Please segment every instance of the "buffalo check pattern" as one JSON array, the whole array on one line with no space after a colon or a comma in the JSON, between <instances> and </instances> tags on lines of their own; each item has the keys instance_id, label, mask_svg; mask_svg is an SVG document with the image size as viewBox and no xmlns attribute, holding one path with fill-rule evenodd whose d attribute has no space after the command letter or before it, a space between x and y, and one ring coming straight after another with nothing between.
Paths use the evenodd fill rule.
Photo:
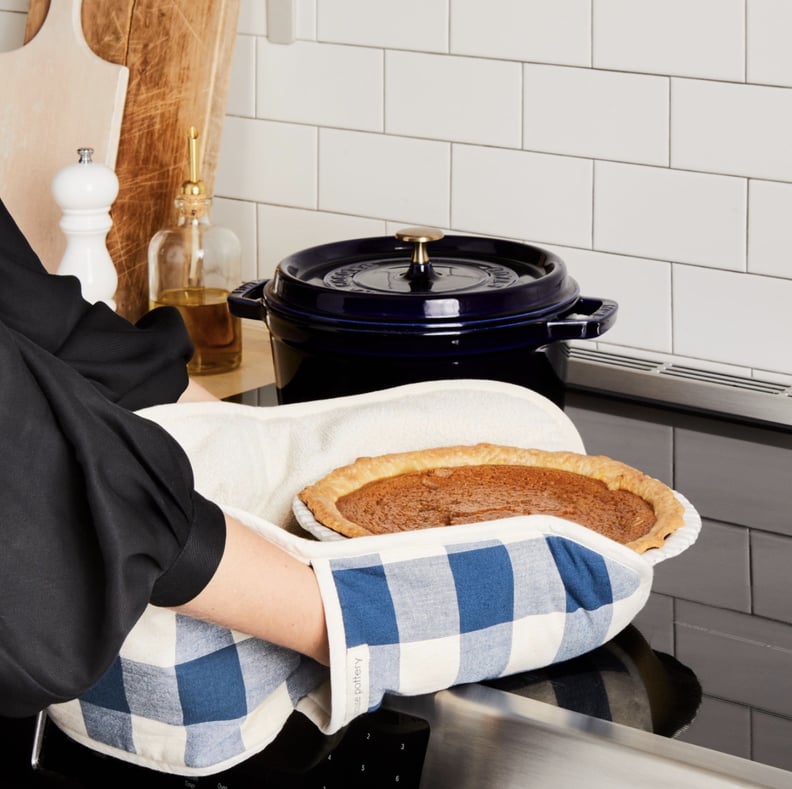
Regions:
<instances>
[{"instance_id":1,"label":"buffalo check pattern","mask_svg":"<svg viewBox=\"0 0 792 789\"><path fill-rule=\"evenodd\" d=\"M555 664L586 652L606 642L627 625L644 604L651 584L652 570L640 556L597 535L582 535L592 546L578 540L579 525L569 524L577 539L553 533L525 535L525 528L504 527L501 538L432 546L406 553L401 549L314 562L331 628L331 666L333 685L332 728L340 727L361 713L378 708L386 692L412 695Z\"/></svg>"},{"instance_id":2,"label":"buffalo check pattern","mask_svg":"<svg viewBox=\"0 0 792 789\"><path fill-rule=\"evenodd\" d=\"M153 768L186 775L202 775L225 769L257 752L271 742L295 708L303 711L325 732L335 732L357 716L378 707L386 693L411 695L548 666L594 649L624 628L644 604L653 578L651 565L624 547L559 519L530 516L491 524L428 530L410 535L387 535L328 544L286 536L279 541L314 566L325 606L331 647L330 671L292 651L160 609L149 609L128 639L121 654L102 680L79 700L50 708L50 716L72 737L100 751Z\"/></svg>"},{"instance_id":3,"label":"buffalo check pattern","mask_svg":"<svg viewBox=\"0 0 792 789\"><path fill-rule=\"evenodd\" d=\"M171 641L151 644L151 658L121 654L101 680L77 701L50 708L50 717L76 739L100 751L155 769L186 774L201 774L226 768L266 746L277 734L298 703L326 679L326 669L292 651L219 627L175 614Z\"/></svg>"}]
</instances>

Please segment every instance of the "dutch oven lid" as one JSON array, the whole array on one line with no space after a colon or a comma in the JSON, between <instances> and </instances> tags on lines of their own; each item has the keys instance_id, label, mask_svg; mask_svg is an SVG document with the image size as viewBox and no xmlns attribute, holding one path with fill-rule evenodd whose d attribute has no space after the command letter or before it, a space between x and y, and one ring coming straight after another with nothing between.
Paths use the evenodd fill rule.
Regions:
<instances>
[{"instance_id":1,"label":"dutch oven lid","mask_svg":"<svg viewBox=\"0 0 792 789\"><path fill-rule=\"evenodd\" d=\"M568 276L562 259L550 252L531 245L491 238L444 235L441 231L428 228L407 228L390 237L365 238L322 245L298 252L282 260L263 294L267 309L295 317L358 323L428 325L539 318L562 311L574 303L580 293L576 282Z\"/></svg>"}]
</instances>

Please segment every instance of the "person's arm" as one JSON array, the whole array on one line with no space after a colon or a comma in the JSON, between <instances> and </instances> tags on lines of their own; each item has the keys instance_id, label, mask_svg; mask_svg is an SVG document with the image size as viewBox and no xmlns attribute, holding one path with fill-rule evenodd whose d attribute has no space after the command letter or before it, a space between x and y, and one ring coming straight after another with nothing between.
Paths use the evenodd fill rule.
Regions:
<instances>
[{"instance_id":1,"label":"person's arm","mask_svg":"<svg viewBox=\"0 0 792 789\"><path fill-rule=\"evenodd\" d=\"M75 277L52 275L45 269L0 199L0 278L4 284L0 291L0 320L8 328L26 337L39 347L62 360L95 386L105 397L131 410L176 400L188 386L186 365L194 351L179 312L174 308L160 308L147 313L134 325L102 303L90 304L82 298L79 280Z\"/></svg>"},{"instance_id":2,"label":"person's arm","mask_svg":"<svg viewBox=\"0 0 792 789\"><path fill-rule=\"evenodd\" d=\"M330 659L324 610L315 575L312 569L256 534L238 521L226 515L226 543L222 558L213 577L198 595L177 609L182 613L236 630L284 646L311 657L326 665Z\"/></svg>"},{"instance_id":3,"label":"person's arm","mask_svg":"<svg viewBox=\"0 0 792 789\"><path fill-rule=\"evenodd\" d=\"M161 402L216 399L199 384L187 380L183 325L176 311L159 310L134 327L101 304L90 305L81 298L77 279L47 274L0 202L0 334L0 359L5 381L0 402L0 430L5 438L0 470L0 715L25 715L80 694L102 676L147 604L178 608L191 615L211 619L326 660L327 646L322 607L311 570L254 535L236 521L225 522L221 509L195 492L189 461L175 441L160 428L128 410ZM170 339L176 341L176 351L159 347Z\"/></svg>"},{"instance_id":4,"label":"person's arm","mask_svg":"<svg viewBox=\"0 0 792 789\"><path fill-rule=\"evenodd\" d=\"M4 450L0 455L0 715L29 715L50 704L73 698L92 685L109 667L130 630L150 603L172 607L193 599L215 574L225 546L225 525L221 509L195 492L191 465L178 444L161 427L108 400L73 368L0 321L0 366L3 370L0 424Z\"/></svg>"}]
</instances>

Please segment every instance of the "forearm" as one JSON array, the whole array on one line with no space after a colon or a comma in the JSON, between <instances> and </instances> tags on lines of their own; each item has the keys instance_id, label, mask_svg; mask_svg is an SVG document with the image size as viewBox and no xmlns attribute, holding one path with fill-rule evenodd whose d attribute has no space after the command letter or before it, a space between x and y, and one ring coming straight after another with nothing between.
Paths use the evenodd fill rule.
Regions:
<instances>
[{"instance_id":1,"label":"forearm","mask_svg":"<svg viewBox=\"0 0 792 789\"><path fill-rule=\"evenodd\" d=\"M219 399L196 381L190 377L187 387L178 398L178 403L189 402L214 401Z\"/></svg>"},{"instance_id":2,"label":"forearm","mask_svg":"<svg viewBox=\"0 0 792 789\"><path fill-rule=\"evenodd\" d=\"M212 579L200 593L187 603L175 609L179 612L224 626L292 649L327 664L329 660L327 634L323 605L313 570L255 533L233 518L226 516L226 544L222 559Z\"/></svg>"}]
</instances>

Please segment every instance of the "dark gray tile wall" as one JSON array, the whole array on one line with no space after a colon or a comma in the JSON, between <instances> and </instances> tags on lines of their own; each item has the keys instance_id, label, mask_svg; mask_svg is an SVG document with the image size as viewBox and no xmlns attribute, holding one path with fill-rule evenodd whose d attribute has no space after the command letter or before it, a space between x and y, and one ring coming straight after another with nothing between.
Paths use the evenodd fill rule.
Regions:
<instances>
[{"instance_id":1,"label":"dark gray tile wall","mask_svg":"<svg viewBox=\"0 0 792 789\"><path fill-rule=\"evenodd\" d=\"M786 537L754 531L751 535L751 550L753 589L753 610L757 615L792 623L792 576L789 571L792 566L792 539Z\"/></svg>"},{"instance_id":2,"label":"dark gray tile wall","mask_svg":"<svg viewBox=\"0 0 792 789\"><path fill-rule=\"evenodd\" d=\"M602 454L629 464L670 485L673 481L673 428L645 420L646 412L639 406L625 404L623 411L616 415L592 411L576 407L573 400L564 409L579 431L589 454Z\"/></svg>"},{"instance_id":3,"label":"dark gray tile wall","mask_svg":"<svg viewBox=\"0 0 792 789\"><path fill-rule=\"evenodd\" d=\"M676 428L674 440L674 486L692 502L703 517L792 536L792 507L787 506L792 492L792 453L787 448L774 446L754 440L750 427L744 429L741 437L729 437Z\"/></svg>"},{"instance_id":4,"label":"dark gray tile wall","mask_svg":"<svg viewBox=\"0 0 792 789\"><path fill-rule=\"evenodd\" d=\"M752 756L758 761L786 770L792 771L792 721L779 717L760 712L754 712L752 718L754 749Z\"/></svg>"},{"instance_id":5,"label":"dark gray tile wall","mask_svg":"<svg viewBox=\"0 0 792 789\"><path fill-rule=\"evenodd\" d=\"M679 739L792 771L792 528L792 436L749 426L732 425L724 436L706 419L683 415L670 425L652 418L652 412L634 403L609 413L593 413L574 402L566 410L576 424L590 453L608 455L630 464L666 482L685 495L702 516L702 531L697 543L680 556L656 566L652 597L633 623L655 650L671 654L695 672L706 694L696 716Z\"/></svg>"},{"instance_id":6,"label":"dark gray tile wall","mask_svg":"<svg viewBox=\"0 0 792 789\"><path fill-rule=\"evenodd\" d=\"M652 648L671 655L675 655L674 636L674 598L653 593L643 609L634 620L635 625Z\"/></svg>"},{"instance_id":7,"label":"dark gray tile wall","mask_svg":"<svg viewBox=\"0 0 792 789\"><path fill-rule=\"evenodd\" d=\"M680 734L679 739L700 746L727 752L743 758L751 758L751 714L749 709L742 705L723 701L715 698L705 697L694 720L686 730Z\"/></svg>"},{"instance_id":8,"label":"dark gray tile wall","mask_svg":"<svg viewBox=\"0 0 792 789\"><path fill-rule=\"evenodd\" d=\"M737 527L703 519L702 528L699 538L693 546L672 561L664 562L656 566L653 589L658 592L689 600L749 613L751 609L751 587L749 553L749 531L744 527Z\"/></svg>"},{"instance_id":9,"label":"dark gray tile wall","mask_svg":"<svg viewBox=\"0 0 792 789\"><path fill-rule=\"evenodd\" d=\"M792 683L784 681L792 676L792 627L749 615L677 600L675 604L675 635L676 657L695 672L708 695L792 718ZM769 678L777 678L776 682L767 682Z\"/></svg>"}]
</instances>

